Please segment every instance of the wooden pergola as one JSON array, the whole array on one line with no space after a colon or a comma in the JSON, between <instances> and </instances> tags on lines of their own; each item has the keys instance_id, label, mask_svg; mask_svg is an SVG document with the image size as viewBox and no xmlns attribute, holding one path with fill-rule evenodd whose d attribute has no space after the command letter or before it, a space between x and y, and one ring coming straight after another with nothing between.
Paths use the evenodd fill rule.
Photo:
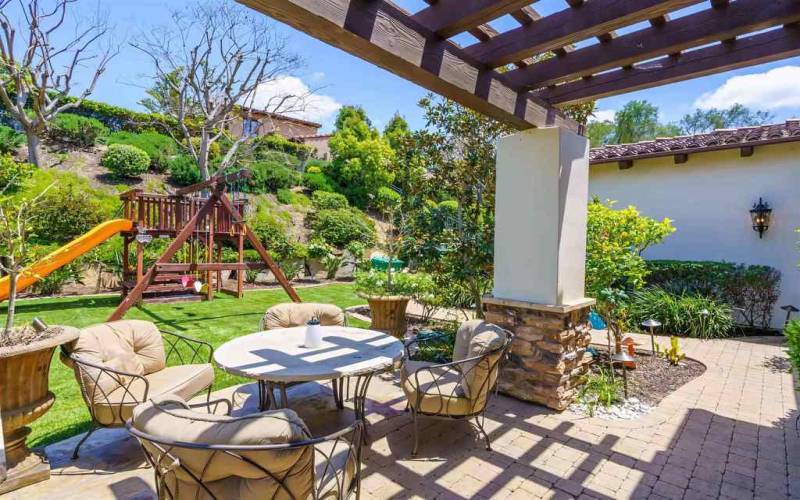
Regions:
<instances>
[{"instance_id":1,"label":"wooden pergola","mask_svg":"<svg viewBox=\"0 0 800 500\"><path fill-rule=\"evenodd\" d=\"M800 0L564 0L564 9L542 17L527 0L425 0L428 6L412 14L387 0L237 0L299 30L397 74L413 82L520 129L550 125L579 128L560 111L558 107L800 55ZM487 23L510 14L519 26L501 33ZM451 38L466 31L477 41L462 47Z\"/></svg>"}]
</instances>

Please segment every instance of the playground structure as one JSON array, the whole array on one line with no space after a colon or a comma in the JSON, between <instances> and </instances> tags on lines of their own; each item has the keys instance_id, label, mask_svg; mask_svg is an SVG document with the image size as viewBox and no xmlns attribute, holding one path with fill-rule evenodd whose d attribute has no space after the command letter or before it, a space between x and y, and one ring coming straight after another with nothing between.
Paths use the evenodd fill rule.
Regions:
<instances>
[{"instance_id":1,"label":"playground structure","mask_svg":"<svg viewBox=\"0 0 800 500\"><path fill-rule=\"evenodd\" d=\"M247 203L245 196L236 188L249 180L251 173L245 169L232 174L216 176L206 181L177 190L173 195L145 193L141 190L132 190L122 194L123 218L104 222L85 234L53 252L24 270L18 282L17 290L21 291L57 269L66 265L117 234L123 238L122 266L122 301L107 320L111 321L121 319L129 309L146 297L172 300L203 296L210 301L217 290L241 298L243 294L243 273L247 270L269 270L294 302L300 302L300 298L262 244L245 223L243 216ZM144 248L154 238L172 238L170 244L148 269L144 269ZM225 242L237 249L237 262L222 262L222 249ZM230 290L222 286L222 271L236 271L236 289ZM244 262L245 239L261 257L261 262ZM0 301L8 297L8 277L0 278ZM183 262L173 262L173 258L188 243L188 258ZM135 264L130 264L131 245L135 245Z\"/></svg>"}]
</instances>

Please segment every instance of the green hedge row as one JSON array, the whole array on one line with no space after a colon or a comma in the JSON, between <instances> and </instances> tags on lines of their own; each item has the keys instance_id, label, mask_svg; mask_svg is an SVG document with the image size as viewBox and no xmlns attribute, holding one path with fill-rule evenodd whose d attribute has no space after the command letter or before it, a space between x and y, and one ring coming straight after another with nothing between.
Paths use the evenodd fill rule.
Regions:
<instances>
[{"instance_id":1,"label":"green hedge row","mask_svg":"<svg viewBox=\"0 0 800 500\"><path fill-rule=\"evenodd\" d=\"M737 264L728 262L704 261L650 260L647 264L649 274L646 279L648 286L661 288L675 295L689 294L706 296L718 302L729 305L739 317L740 322L748 326L758 328L768 328L771 322L773 309L779 297L781 276L779 271L769 266Z\"/></svg>"}]
</instances>

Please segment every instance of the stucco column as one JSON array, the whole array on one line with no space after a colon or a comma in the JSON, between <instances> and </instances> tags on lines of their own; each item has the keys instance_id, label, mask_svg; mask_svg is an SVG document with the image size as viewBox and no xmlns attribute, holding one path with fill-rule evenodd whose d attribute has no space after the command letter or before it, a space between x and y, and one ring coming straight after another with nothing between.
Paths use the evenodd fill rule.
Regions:
<instances>
[{"instance_id":1,"label":"stucco column","mask_svg":"<svg viewBox=\"0 0 800 500\"><path fill-rule=\"evenodd\" d=\"M584 296L588 186L588 140L564 128L539 128L520 132L503 138L498 145L493 297L485 297L484 306L487 320L508 328L516 334L511 359L504 369L500 385L502 391L519 398L541 403L556 409L564 409L572 401L576 388L587 367L584 353L589 341L588 312L594 301Z\"/></svg>"}]
</instances>

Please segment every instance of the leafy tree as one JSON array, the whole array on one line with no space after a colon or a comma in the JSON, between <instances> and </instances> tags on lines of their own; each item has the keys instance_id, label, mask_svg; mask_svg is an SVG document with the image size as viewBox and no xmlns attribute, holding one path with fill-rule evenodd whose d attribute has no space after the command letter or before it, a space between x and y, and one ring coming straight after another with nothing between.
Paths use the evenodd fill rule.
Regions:
<instances>
[{"instance_id":1,"label":"leafy tree","mask_svg":"<svg viewBox=\"0 0 800 500\"><path fill-rule=\"evenodd\" d=\"M395 160L389 168L394 176L393 184L399 188L406 196L413 197L419 194L424 188L426 169L417 144L416 137L410 129L405 119L396 113L384 130L384 136L392 148L395 154Z\"/></svg>"},{"instance_id":2,"label":"leafy tree","mask_svg":"<svg viewBox=\"0 0 800 500\"><path fill-rule=\"evenodd\" d=\"M183 67L178 67L171 71L160 75L156 77L154 85L149 89L144 92L149 96L137 102L142 106L152 113L157 113L169 116L177 116L181 103L182 98L178 90L183 71ZM187 116L193 116L200 113L198 104L191 95L185 95Z\"/></svg>"},{"instance_id":3,"label":"leafy tree","mask_svg":"<svg viewBox=\"0 0 800 500\"><path fill-rule=\"evenodd\" d=\"M395 157L394 152L389 144L370 123L362 109L346 105L340 111L336 121L337 128L329 143L333 159L329 169L326 169L334 181L340 185L352 204L362 208L369 203L369 195L377 192L378 188L391 183L395 179L390 169Z\"/></svg>"},{"instance_id":4,"label":"leafy tree","mask_svg":"<svg viewBox=\"0 0 800 500\"><path fill-rule=\"evenodd\" d=\"M697 109L693 113L684 115L679 124L683 134L690 135L708 132L718 129L744 127L761 125L768 123L774 119L774 115L766 111L754 111L740 104L735 104L727 109L721 109L713 108L705 110Z\"/></svg>"},{"instance_id":5,"label":"leafy tree","mask_svg":"<svg viewBox=\"0 0 800 500\"><path fill-rule=\"evenodd\" d=\"M597 147L605 145L612 141L616 132L615 126L614 122L607 120L603 120L605 121L588 123L586 130L586 135L589 140L592 147Z\"/></svg>"},{"instance_id":6,"label":"leafy tree","mask_svg":"<svg viewBox=\"0 0 800 500\"><path fill-rule=\"evenodd\" d=\"M645 140L651 140L661 136L666 137L680 135L680 129L674 124L661 124L658 120L659 108L647 101L635 100L629 102L615 114L614 126L613 143L619 144L628 143L633 143Z\"/></svg>"},{"instance_id":7,"label":"leafy tree","mask_svg":"<svg viewBox=\"0 0 800 500\"><path fill-rule=\"evenodd\" d=\"M604 203L596 198L589 202L587 232L586 293L589 297L601 298L601 291L608 289L636 290L641 287L647 274L647 268L641 253L647 248L660 242L675 230L668 218L659 221L641 215L635 207L631 206L615 211L613 202Z\"/></svg>"}]
</instances>

